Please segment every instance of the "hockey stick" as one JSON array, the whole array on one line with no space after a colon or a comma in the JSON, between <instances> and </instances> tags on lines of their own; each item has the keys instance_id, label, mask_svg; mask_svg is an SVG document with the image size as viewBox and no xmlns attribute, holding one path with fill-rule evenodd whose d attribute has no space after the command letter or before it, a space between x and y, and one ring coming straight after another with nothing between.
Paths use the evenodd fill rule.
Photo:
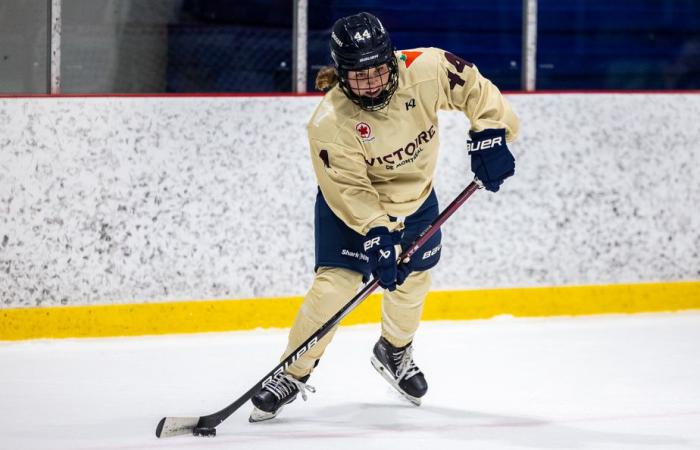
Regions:
<instances>
[{"instance_id":1,"label":"hockey stick","mask_svg":"<svg viewBox=\"0 0 700 450\"><path fill-rule=\"evenodd\" d=\"M243 405L274 376L283 371L311 348L379 286L378 280L372 279L344 306L284 360L239 398L221 410L209 415L198 417L165 417L161 419L156 428L156 436L160 438L192 433L198 436L216 436L215 428ZM402 261L414 255L427 240L431 238L444 222L481 186L479 181L475 179L457 196L401 255L398 260Z\"/></svg>"}]
</instances>

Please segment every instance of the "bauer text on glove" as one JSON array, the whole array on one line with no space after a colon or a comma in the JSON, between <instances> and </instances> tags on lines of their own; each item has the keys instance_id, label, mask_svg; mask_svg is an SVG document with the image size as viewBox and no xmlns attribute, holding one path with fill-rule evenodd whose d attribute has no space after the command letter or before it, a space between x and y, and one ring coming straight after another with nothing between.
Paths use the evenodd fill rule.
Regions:
<instances>
[{"instance_id":1,"label":"bauer text on glove","mask_svg":"<svg viewBox=\"0 0 700 450\"><path fill-rule=\"evenodd\" d=\"M478 132L470 132L470 138L467 142L468 153L471 157L471 168L475 175L483 184L486 189L493 192L497 192L505 179L514 175L515 165L514 157L507 147L505 133L505 129L488 129Z\"/></svg>"}]
</instances>

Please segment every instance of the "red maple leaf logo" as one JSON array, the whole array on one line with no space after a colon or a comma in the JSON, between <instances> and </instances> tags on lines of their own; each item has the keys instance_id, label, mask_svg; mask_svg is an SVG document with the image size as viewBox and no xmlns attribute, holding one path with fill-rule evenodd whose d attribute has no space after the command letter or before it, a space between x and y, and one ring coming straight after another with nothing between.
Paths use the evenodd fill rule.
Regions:
<instances>
[{"instance_id":1,"label":"red maple leaf logo","mask_svg":"<svg viewBox=\"0 0 700 450\"><path fill-rule=\"evenodd\" d=\"M371 129L369 125L365 123L360 123L355 127L358 132L361 138L365 139L370 137L371 133Z\"/></svg>"}]
</instances>

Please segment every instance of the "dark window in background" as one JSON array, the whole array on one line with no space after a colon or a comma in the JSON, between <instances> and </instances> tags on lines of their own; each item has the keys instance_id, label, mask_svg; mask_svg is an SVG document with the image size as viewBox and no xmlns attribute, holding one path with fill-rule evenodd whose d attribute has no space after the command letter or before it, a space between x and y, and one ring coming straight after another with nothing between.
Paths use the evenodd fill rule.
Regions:
<instances>
[{"instance_id":1,"label":"dark window in background","mask_svg":"<svg viewBox=\"0 0 700 450\"><path fill-rule=\"evenodd\" d=\"M167 92L290 92L292 88L292 52L293 0L222 1L218 0L183 0L177 22L168 26Z\"/></svg>"},{"instance_id":2,"label":"dark window in background","mask_svg":"<svg viewBox=\"0 0 700 450\"><path fill-rule=\"evenodd\" d=\"M538 11L537 89L700 89L700 0L539 0Z\"/></svg>"},{"instance_id":3,"label":"dark window in background","mask_svg":"<svg viewBox=\"0 0 700 450\"><path fill-rule=\"evenodd\" d=\"M520 88L521 43L522 27L522 0L460 1L445 0L423 1L369 0L331 1L309 0L309 56L308 60L309 76L308 90L313 91L313 81L319 68L331 63L328 45L330 28L336 19L363 11L372 13L378 16L390 34L394 44L399 50L420 47L438 47L449 51L477 65L482 74L494 81L501 89L516 90Z\"/></svg>"},{"instance_id":4,"label":"dark window in background","mask_svg":"<svg viewBox=\"0 0 700 450\"><path fill-rule=\"evenodd\" d=\"M48 85L48 6L46 0L0 0L0 93L24 93L29 94L46 93Z\"/></svg>"},{"instance_id":5,"label":"dark window in background","mask_svg":"<svg viewBox=\"0 0 700 450\"><path fill-rule=\"evenodd\" d=\"M287 92L291 91L292 27L292 0L222 1L218 0L68 0L63 2L61 93L264 92Z\"/></svg>"},{"instance_id":6,"label":"dark window in background","mask_svg":"<svg viewBox=\"0 0 700 450\"><path fill-rule=\"evenodd\" d=\"M62 5L61 67L61 93L156 93L165 91L168 47L168 24L175 20L180 0L63 0Z\"/></svg>"},{"instance_id":7,"label":"dark window in background","mask_svg":"<svg viewBox=\"0 0 700 450\"><path fill-rule=\"evenodd\" d=\"M62 5L61 93L259 92L290 92L292 88L292 60L293 0L63 0ZM700 89L700 0L538 0L537 89ZM313 82L319 67L330 63L328 44L330 28L336 18L366 10L380 16L398 49L426 46L441 47L477 64L481 72L503 89L520 90L522 18L522 0L419 1L413 0L309 0L308 91L313 91ZM0 93L46 93L48 84L48 0L0 0Z\"/></svg>"}]
</instances>

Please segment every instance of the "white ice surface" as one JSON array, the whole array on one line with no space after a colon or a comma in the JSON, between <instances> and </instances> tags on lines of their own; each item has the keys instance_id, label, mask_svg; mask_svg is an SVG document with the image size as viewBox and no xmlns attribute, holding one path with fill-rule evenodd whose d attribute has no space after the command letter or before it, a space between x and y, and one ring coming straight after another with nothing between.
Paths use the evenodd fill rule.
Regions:
<instances>
[{"instance_id":1,"label":"white ice surface","mask_svg":"<svg viewBox=\"0 0 700 450\"><path fill-rule=\"evenodd\" d=\"M468 322L423 323L415 342L415 359L427 375L430 389L421 407L414 407L397 395L369 364L369 353L378 333L378 325L341 328L310 382L318 389L305 404L300 398L271 423L248 424L249 403L218 427L217 438L183 436L157 440L153 431L161 416L190 416L212 413L239 397L271 368L286 341L286 331L282 330L136 338L65 340L0 343L0 449L46 449L313 449L480 449L700 449L700 312L687 313L538 319L502 319Z\"/></svg>"}]
</instances>

